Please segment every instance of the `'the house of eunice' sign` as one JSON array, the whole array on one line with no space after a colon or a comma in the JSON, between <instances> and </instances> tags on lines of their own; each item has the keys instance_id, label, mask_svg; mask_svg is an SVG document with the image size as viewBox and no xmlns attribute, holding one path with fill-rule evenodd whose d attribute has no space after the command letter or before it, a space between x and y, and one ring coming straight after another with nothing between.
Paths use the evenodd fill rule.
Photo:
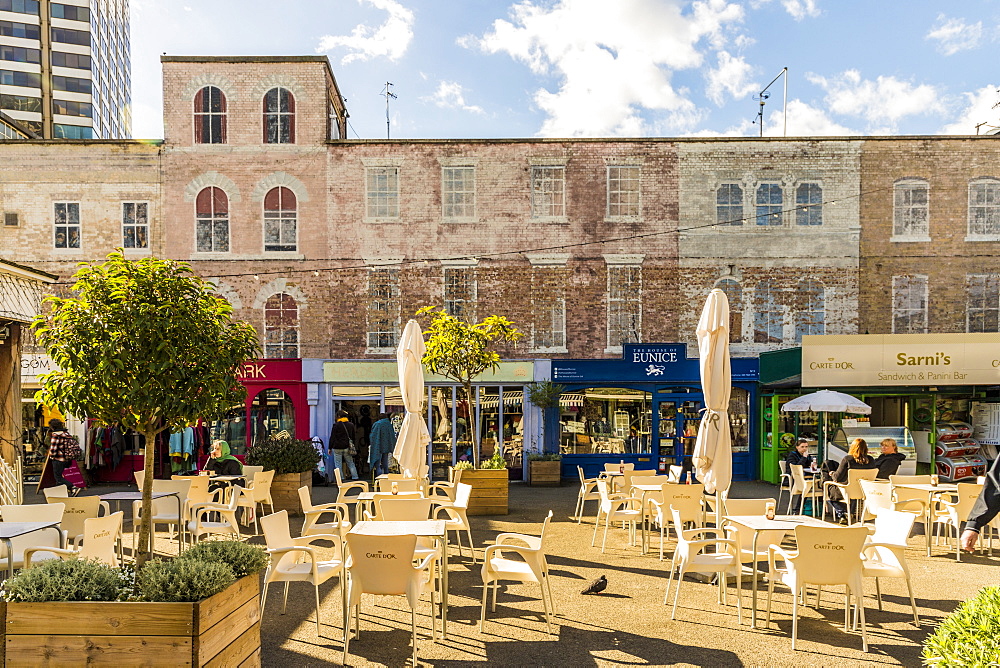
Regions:
<instances>
[{"instance_id":1,"label":"'the house of eunice' sign","mask_svg":"<svg viewBox=\"0 0 1000 668\"><path fill-rule=\"evenodd\" d=\"M916 386L949 385L1000 385L1000 333L959 333L952 334L821 335L804 336L802 344L802 386L807 387Z\"/></svg>"}]
</instances>

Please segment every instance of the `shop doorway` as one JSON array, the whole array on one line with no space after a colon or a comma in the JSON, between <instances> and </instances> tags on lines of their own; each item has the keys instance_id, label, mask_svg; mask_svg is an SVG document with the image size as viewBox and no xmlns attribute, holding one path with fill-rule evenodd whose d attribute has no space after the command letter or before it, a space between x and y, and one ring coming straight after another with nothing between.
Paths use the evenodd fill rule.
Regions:
<instances>
[{"instance_id":1,"label":"shop doorway","mask_svg":"<svg viewBox=\"0 0 1000 668\"><path fill-rule=\"evenodd\" d=\"M659 458L659 470L666 471L670 465L681 465L685 474L692 469L692 458L701 417L700 412L704 405L702 395L693 393L678 394L670 393L656 393L653 415L657 422L653 430L658 436Z\"/></svg>"}]
</instances>

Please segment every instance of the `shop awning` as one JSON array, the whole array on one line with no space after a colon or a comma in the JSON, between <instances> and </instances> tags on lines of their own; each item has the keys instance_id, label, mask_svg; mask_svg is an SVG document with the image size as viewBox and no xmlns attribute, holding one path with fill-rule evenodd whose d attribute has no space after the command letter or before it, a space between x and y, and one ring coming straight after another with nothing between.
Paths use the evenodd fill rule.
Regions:
<instances>
[{"instance_id":1,"label":"shop awning","mask_svg":"<svg viewBox=\"0 0 1000 668\"><path fill-rule=\"evenodd\" d=\"M559 405L561 408L578 407L583 407L584 397L582 393L564 393L560 396Z\"/></svg>"},{"instance_id":2,"label":"shop awning","mask_svg":"<svg viewBox=\"0 0 1000 668\"><path fill-rule=\"evenodd\" d=\"M508 407L521 406L523 402L523 391L503 392L503 399L505 408ZM481 395L480 400L480 409L497 409L499 404L499 399L498 395Z\"/></svg>"},{"instance_id":3,"label":"shop awning","mask_svg":"<svg viewBox=\"0 0 1000 668\"><path fill-rule=\"evenodd\" d=\"M802 349L799 347L759 353L759 383L765 387L782 388L801 387Z\"/></svg>"}]
</instances>

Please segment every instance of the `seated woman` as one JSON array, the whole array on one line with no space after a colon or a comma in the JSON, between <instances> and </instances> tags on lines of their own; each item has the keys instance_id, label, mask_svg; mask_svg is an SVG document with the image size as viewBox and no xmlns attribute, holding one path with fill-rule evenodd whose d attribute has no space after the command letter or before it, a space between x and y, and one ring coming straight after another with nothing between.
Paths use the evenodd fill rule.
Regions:
<instances>
[{"instance_id":1,"label":"seated woman","mask_svg":"<svg viewBox=\"0 0 1000 668\"><path fill-rule=\"evenodd\" d=\"M831 476L834 481L840 483L847 483L849 478L849 470L854 469L871 469L876 468L875 460L868 454L867 442L863 439L857 438L850 445L848 454L842 459L837 469ZM830 486L829 495L827 502L838 522L846 523L846 505L842 499L840 492L837 488Z\"/></svg>"},{"instance_id":2,"label":"seated woman","mask_svg":"<svg viewBox=\"0 0 1000 668\"><path fill-rule=\"evenodd\" d=\"M887 479L892 475L896 474L902 462L906 458L905 454L899 452L897 444L895 440L891 438L886 438L881 441L881 454L876 458L874 462L879 471L877 477L881 479Z\"/></svg>"},{"instance_id":3,"label":"seated woman","mask_svg":"<svg viewBox=\"0 0 1000 668\"><path fill-rule=\"evenodd\" d=\"M218 475L242 475L243 471L241 462L235 457L230 454L230 447L226 441L222 440L217 440L212 442L212 449L210 453L210 458L207 460L203 470L211 471Z\"/></svg>"}]
</instances>

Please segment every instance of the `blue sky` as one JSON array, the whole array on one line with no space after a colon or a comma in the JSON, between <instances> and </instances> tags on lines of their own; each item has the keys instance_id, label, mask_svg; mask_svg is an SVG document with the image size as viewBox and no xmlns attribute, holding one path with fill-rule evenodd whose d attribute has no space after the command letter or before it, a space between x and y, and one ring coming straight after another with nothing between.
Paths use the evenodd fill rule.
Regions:
<instances>
[{"instance_id":1,"label":"blue sky","mask_svg":"<svg viewBox=\"0 0 1000 668\"><path fill-rule=\"evenodd\" d=\"M392 138L757 136L758 93L787 66L787 136L973 134L1000 126L1000 70L995 66L1000 44L1000 0L966 0L948 3L923 0L526 0L274 0L132 0L133 134L138 138L162 137L160 55L328 55L350 113L350 139L386 137L385 81L394 83L389 112ZM782 136L785 121L784 76L771 86L763 124L765 136Z\"/></svg>"}]
</instances>

